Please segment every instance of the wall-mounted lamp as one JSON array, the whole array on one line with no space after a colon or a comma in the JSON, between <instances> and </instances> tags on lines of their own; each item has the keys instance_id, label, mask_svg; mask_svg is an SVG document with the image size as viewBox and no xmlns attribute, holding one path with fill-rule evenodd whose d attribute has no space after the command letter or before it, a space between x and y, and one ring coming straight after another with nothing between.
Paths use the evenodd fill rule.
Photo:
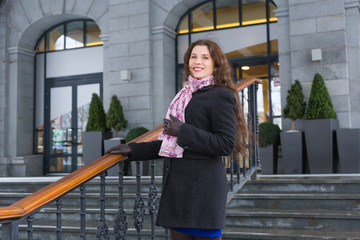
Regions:
<instances>
[{"instance_id":1,"label":"wall-mounted lamp","mask_svg":"<svg viewBox=\"0 0 360 240\"><path fill-rule=\"evenodd\" d=\"M320 49L312 49L311 52L312 61L322 61L322 50Z\"/></svg>"},{"instance_id":2,"label":"wall-mounted lamp","mask_svg":"<svg viewBox=\"0 0 360 240\"><path fill-rule=\"evenodd\" d=\"M121 70L120 73L120 80L125 81L129 81L131 78L131 72L128 70Z\"/></svg>"}]
</instances>

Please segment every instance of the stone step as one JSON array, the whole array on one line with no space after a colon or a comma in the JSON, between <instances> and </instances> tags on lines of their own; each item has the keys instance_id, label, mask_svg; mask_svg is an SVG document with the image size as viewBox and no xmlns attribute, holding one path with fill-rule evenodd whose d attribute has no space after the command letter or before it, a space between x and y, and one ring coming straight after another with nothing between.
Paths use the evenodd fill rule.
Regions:
<instances>
[{"instance_id":1,"label":"stone step","mask_svg":"<svg viewBox=\"0 0 360 240\"><path fill-rule=\"evenodd\" d=\"M8 206L31 194L29 193L0 193L1 205L4 206ZM77 193L69 193L62 198L62 206L64 207L77 206L80 210L80 195ZM100 208L100 197L98 193L86 193L86 208ZM118 193L107 193L105 197L106 201L105 202L106 207L112 208L116 208L119 203L119 197ZM132 208L134 204L136 197L136 193L123 193L123 204L125 208ZM147 193L142 193L141 196L146 205L149 198ZM55 206L55 202L48 204L51 206ZM158 193L158 198L160 198L160 193Z\"/></svg>"},{"instance_id":2,"label":"stone step","mask_svg":"<svg viewBox=\"0 0 360 240\"><path fill-rule=\"evenodd\" d=\"M33 223L37 225L56 226L57 216L56 217L57 208L45 207L35 214L33 216ZM61 208L62 213L61 217L63 226L80 227L80 208ZM97 227L99 223L100 219L100 209L96 208L87 208L86 211L86 227ZM118 211L116 208L112 209L107 208L105 211L105 221L108 226L113 226L115 222L116 215ZM133 208L129 209L124 210L127 217L128 225L129 227L134 226L133 213ZM151 225L151 217L147 205L145 205L144 225ZM22 219L20 223L27 224L26 219Z\"/></svg>"},{"instance_id":3,"label":"stone step","mask_svg":"<svg viewBox=\"0 0 360 240\"><path fill-rule=\"evenodd\" d=\"M33 239L57 240L56 230L56 226L38 225L34 224L33 227L34 230L33 235ZM64 226L62 229L61 235L62 239L71 240L80 240L80 230L78 227ZM96 240L96 235L97 227L86 227L86 240ZM126 236L126 240L134 240L138 239L137 232L135 228L129 226ZM20 225L19 226L19 239L28 239L27 225ZM155 235L155 239L160 240L165 240L165 230L160 227L156 227ZM143 240L151 240L151 232L149 227L142 229L141 238ZM114 239L114 231L112 226L108 226L110 239Z\"/></svg>"},{"instance_id":4,"label":"stone step","mask_svg":"<svg viewBox=\"0 0 360 240\"><path fill-rule=\"evenodd\" d=\"M227 227L223 232L222 239L225 240L235 239L238 240L255 240L253 239L262 240L320 240L360 240L360 230L346 231L322 230L300 229L296 229L266 228L251 228L231 227Z\"/></svg>"},{"instance_id":5,"label":"stone step","mask_svg":"<svg viewBox=\"0 0 360 240\"><path fill-rule=\"evenodd\" d=\"M32 193L60 179L62 177L35 177L31 178L0 178L0 192L11 192L28 193ZM123 180L123 192L137 192L137 184L136 177L132 176L125 176ZM119 182L118 177L108 176L106 179L106 186L105 188L106 192L118 192ZM86 192L90 192L99 193L100 189L100 179L101 178L97 177L86 183ZM141 176L141 185L140 192L148 192L148 189L151 183L151 176ZM158 191L161 191L162 177L157 175L155 178L155 183ZM79 192L79 188L77 188L72 191L75 192Z\"/></svg>"},{"instance_id":6,"label":"stone step","mask_svg":"<svg viewBox=\"0 0 360 240\"><path fill-rule=\"evenodd\" d=\"M312 193L253 193L249 194L243 193L235 194L234 197L228 205L228 208L258 208L278 210L279 209L310 209L347 210L360 211L360 194L358 193L350 194L352 193L338 193L340 194L332 193L318 193L320 194Z\"/></svg>"},{"instance_id":7,"label":"stone step","mask_svg":"<svg viewBox=\"0 0 360 240\"><path fill-rule=\"evenodd\" d=\"M258 179L254 181L248 181L241 190L242 193L250 193L254 192L269 193L278 192L285 193L289 192L318 193L360 193L360 175L339 176L333 175L328 177L319 175L318 177L309 175L307 176L300 175L292 176L271 176L265 177L264 175L260 175Z\"/></svg>"},{"instance_id":8,"label":"stone step","mask_svg":"<svg viewBox=\"0 0 360 240\"><path fill-rule=\"evenodd\" d=\"M238 227L280 228L285 229L311 229L318 230L322 229L325 230L329 229L346 231L351 230L359 230L360 222L360 211L341 211L319 210L297 210L299 209L290 210L254 209L227 209L227 215L226 222L227 226Z\"/></svg>"}]
</instances>

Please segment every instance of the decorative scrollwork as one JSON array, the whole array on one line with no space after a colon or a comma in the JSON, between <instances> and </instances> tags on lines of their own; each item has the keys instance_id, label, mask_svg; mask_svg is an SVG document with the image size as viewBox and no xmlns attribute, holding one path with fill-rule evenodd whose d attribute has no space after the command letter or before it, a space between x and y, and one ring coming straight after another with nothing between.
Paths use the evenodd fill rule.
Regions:
<instances>
[{"instance_id":1,"label":"decorative scrollwork","mask_svg":"<svg viewBox=\"0 0 360 240\"><path fill-rule=\"evenodd\" d=\"M126 234L128 227L127 216L123 208L119 208L115 220L114 230L115 234L115 240L125 240L126 238Z\"/></svg>"},{"instance_id":2,"label":"decorative scrollwork","mask_svg":"<svg viewBox=\"0 0 360 240\"><path fill-rule=\"evenodd\" d=\"M97 229L96 236L96 240L101 240L105 239L106 240L110 240L108 227L104 221L101 221Z\"/></svg>"},{"instance_id":3,"label":"decorative scrollwork","mask_svg":"<svg viewBox=\"0 0 360 240\"><path fill-rule=\"evenodd\" d=\"M135 201L133 213L134 225L138 233L140 233L142 229L143 225L144 217L145 213L144 202L140 195L141 194L138 194Z\"/></svg>"},{"instance_id":4,"label":"decorative scrollwork","mask_svg":"<svg viewBox=\"0 0 360 240\"><path fill-rule=\"evenodd\" d=\"M158 207L159 203L159 201L157 195L157 190L155 185L153 183L149 188L149 195L148 193L149 198L148 203L149 209L149 213L152 219L155 219L156 217Z\"/></svg>"}]
</instances>

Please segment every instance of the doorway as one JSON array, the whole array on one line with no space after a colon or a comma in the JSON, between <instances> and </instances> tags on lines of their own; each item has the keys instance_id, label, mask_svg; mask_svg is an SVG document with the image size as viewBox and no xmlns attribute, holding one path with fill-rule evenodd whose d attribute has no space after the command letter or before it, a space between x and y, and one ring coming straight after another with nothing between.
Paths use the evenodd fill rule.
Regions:
<instances>
[{"instance_id":1,"label":"doorway","mask_svg":"<svg viewBox=\"0 0 360 240\"><path fill-rule=\"evenodd\" d=\"M259 86L257 93L257 100L259 123L267 121L271 121L280 126L281 128L281 103L280 92L279 63L277 58L263 58L249 59L244 58L240 59L230 59L230 62L233 68L234 78L236 81L240 81L244 79L255 77L262 80L262 84L257 85Z\"/></svg>"},{"instance_id":2,"label":"doorway","mask_svg":"<svg viewBox=\"0 0 360 240\"><path fill-rule=\"evenodd\" d=\"M85 131L87 122L90 102L93 93L98 94L102 99L102 73L79 75L67 77L47 78L45 82L45 107L44 146L44 170L45 174L54 174L69 173L76 170L80 167L84 165L82 147L82 132Z\"/></svg>"}]
</instances>

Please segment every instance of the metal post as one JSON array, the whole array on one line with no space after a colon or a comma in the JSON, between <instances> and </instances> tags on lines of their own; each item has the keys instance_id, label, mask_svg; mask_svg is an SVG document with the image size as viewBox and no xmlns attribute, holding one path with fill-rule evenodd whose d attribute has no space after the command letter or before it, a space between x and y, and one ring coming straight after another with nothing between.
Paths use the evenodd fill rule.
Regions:
<instances>
[{"instance_id":1,"label":"metal post","mask_svg":"<svg viewBox=\"0 0 360 240\"><path fill-rule=\"evenodd\" d=\"M115 234L115 240L125 240L126 238L126 234L128 227L127 216L125 213L123 205L123 177L124 173L123 169L124 167L124 163L123 161L119 163L119 182L118 186L119 194L118 211L115 220L114 230Z\"/></svg>"},{"instance_id":2,"label":"metal post","mask_svg":"<svg viewBox=\"0 0 360 240\"><path fill-rule=\"evenodd\" d=\"M80 187L80 239L85 240L86 238L86 229L85 231L86 226L85 221L86 223L86 198L85 194L86 188L85 184L82 184Z\"/></svg>"},{"instance_id":3,"label":"metal post","mask_svg":"<svg viewBox=\"0 0 360 240\"><path fill-rule=\"evenodd\" d=\"M56 214L57 221L56 226L56 230L57 240L61 240L62 236L61 237L62 233L62 212L61 208L62 206L62 202L61 198L59 199L57 199L56 202L57 209Z\"/></svg>"},{"instance_id":4,"label":"metal post","mask_svg":"<svg viewBox=\"0 0 360 240\"><path fill-rule=\"evenodd\" d=\"M33 225L32 227L33 220L33 216L31 213L31 215L27 217L28 227L27 231L28 233L28 240L33 240Z\"/></svg>"},{"instance_id":5,"label":"metal post","mask_svg":"<svg viewBox=\"0 0 360 240\"><path fill-rule=\"evenodd\" d=\"M155 160L152 160L151 165L151 184L149 188L149 194L148 192L149 199L148 203L150 216L151 216L151 239L154 240L155 240L155 222L157 210L158 209L159 201L157 197L157 191L155 181Z\"/></svg>"},{"instance_id":6,"label":"metal post","mask_svg":"<svg viewBox=\"0 0 360 240\"><path fill-rule=\"evenodd\" d=\"M140 181L140 163L138 160L136 163L136 169L137 189L136 198L135 202L133 212L134 225L137 231L137 234L138 240L141 240L141 233L143 225L144 216L145 212L144 206L144 202L141 196Z\"/></svg>"},{"instance_id":7,"label":"metal post","mask_svg":"<svg viewBox=\"0 0 360 240\"><path fill-rule=\"evenodd\" d=\"M2 239L11 240L18 240L18 226L19 220L14 220L14 221L6 223L2 223Z\"/></svg>"},{"instance_id":8,"label":"metal post","mask_svg":"<svg viewBox=\"0 0 360 240\"><path fill-rule=\"evenodd\" d=\"M105 222L105 178L107 174L105 170L100 176L100 219L100 223L97 229L96 236L96 240L103 240L101 239L109 240L109 234L108 227Z\"/></svg>"}]
</instances>

